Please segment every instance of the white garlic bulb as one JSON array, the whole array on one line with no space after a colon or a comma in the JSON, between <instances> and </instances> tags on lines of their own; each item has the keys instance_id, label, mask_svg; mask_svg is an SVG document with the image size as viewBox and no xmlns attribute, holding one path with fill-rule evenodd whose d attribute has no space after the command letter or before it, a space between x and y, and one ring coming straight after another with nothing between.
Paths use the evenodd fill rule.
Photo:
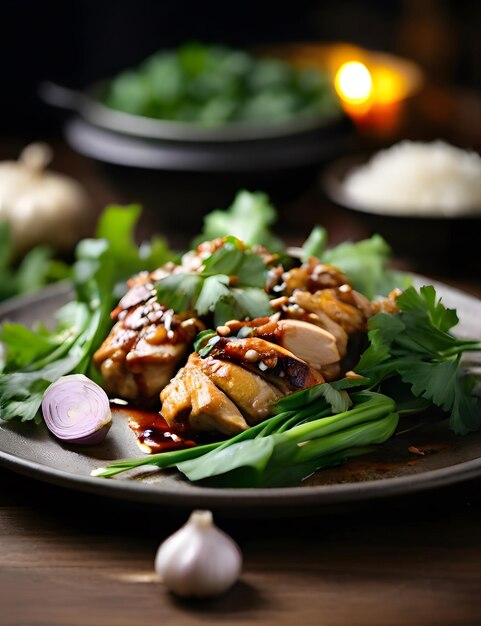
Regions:
<instances>
[{"instance_id":1,"label":"white garlic bulb","mask_svg":"<svg viewBox=\"0 0 481 626\"><path fill-rule=\"evenodd\" d=\"M0 221L9 221L13 246L17 257L37 245L47 244L60 251L69 251L78 240L90 232L91 210L91 201L84 189L79 183L68 177L46 169L52 159L52 152L48 145L41 143L34 143L24 149L18 161L0 161Z\"/></svg>"},{"instance_id":2,"label":"white garlic bulb","mask_svg":"<svg viewBox=\"0 0 481 626\"><path fill-rule=\"evenodd\" d=\"M162 543L158 550L155 562L155 568L161 580L169 590L180 596L189 597L208 597L222 594L234 584L240 575L242 564L242 555L239 547L227 534L214 525L212 512L197 510L192 513L186 524Z\"/></svg>"}]
</instances>

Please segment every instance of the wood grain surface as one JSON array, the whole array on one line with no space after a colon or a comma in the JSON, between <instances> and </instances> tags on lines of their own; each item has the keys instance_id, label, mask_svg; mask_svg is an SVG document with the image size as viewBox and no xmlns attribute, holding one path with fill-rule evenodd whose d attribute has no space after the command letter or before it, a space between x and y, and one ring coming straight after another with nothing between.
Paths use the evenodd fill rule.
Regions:
<instances>
[{"instance_id":1,"label":"wood grain surface","mask_svg":"<svg viewBox=\"0 0 481 626\"><path fill-rule=\"evenodd\" d=\"M131 507L52 487L2 470L0 500L0 625L5 626L106 626L220 624L323 624L337 626L472 625L481 623L481 480L407 499L339 513L288 519L235 520L217 516L218 524L236 539L244 552L244 569L240 581L224 597L206 601L182 601L169 594L158 581L152 567L157 545L186 519L187 512L173 516L164 509Z\"/></svg>"}]
</instances>

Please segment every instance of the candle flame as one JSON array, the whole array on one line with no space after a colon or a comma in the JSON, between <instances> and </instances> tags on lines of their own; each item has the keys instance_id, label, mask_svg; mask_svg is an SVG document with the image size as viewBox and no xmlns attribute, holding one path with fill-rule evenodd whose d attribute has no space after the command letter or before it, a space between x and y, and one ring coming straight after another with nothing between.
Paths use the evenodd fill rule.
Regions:
<instances>
[{"instance_id":1,"label":"candle flame","mask_svg":"<svg viewBox=\"0 0 481 626\"><path fill-rule=\"evenodd\" d=\"M348 104L363 104L368 102L372 94L373 88L373 83L371 74L366 66L362 63L358 61L350 61L341 65L336 74L334 83L337 92L341 99Z\"/></svg>"}]
</instances>

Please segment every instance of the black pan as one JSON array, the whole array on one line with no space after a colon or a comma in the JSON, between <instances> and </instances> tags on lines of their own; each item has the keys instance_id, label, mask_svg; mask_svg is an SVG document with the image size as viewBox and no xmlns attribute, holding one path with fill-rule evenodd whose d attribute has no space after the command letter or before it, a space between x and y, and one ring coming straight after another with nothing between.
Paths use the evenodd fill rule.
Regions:
<instances>
[{"instance_id":1,"label":"black pan","mask_svg":"<svg viewBox=\"0 0 481 626\"><path fill-rule=\"evenodd\" d=\"M40 85L39 94L44 102L57 107L74 111L84 120L102 129L140 138L185 142L242 142L289 137L329 127L339 122L342 117L342 113L334 113L330 116L300 114L291 120L269 124L261 123L232 122L216 127L207 127L193 122L189 123L166 120L155 119L114 110L102 104L102 96L106 91L107 82L103 81L94 84L82 92L49 82L44 82Z\"/></svg>"}]
</instances>

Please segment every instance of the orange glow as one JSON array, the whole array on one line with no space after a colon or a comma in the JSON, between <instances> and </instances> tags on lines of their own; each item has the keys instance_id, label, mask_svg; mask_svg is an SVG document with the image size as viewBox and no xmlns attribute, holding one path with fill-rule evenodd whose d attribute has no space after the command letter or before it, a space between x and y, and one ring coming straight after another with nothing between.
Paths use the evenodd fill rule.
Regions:
<instances>
[{"instance_id":1,"label":"orange glow","mask_svg":"<svg viewBox=\"0 0 481 626\"><path fill-rule=\"evenodd\" d=\"M342 101L348 105L384 104L391 104L403 99L406 94L405 79L399 72L392 68L374 65L369 68L363 63L356 61L350 61L341 65L335 76L334 84L337 92Z\"/></svg>"},{"instance_id":2,"label":"orange glow","mask_svg":"<svg viewBox=\"0 0 481 626\"><path fill-rule=\"evenodd\" d=\"M411 61L390 54L367 50L348 43L319 44L314 43L304 43L279 46L271 46L264 49L264 53L282 58L298 67L318 67L328 73L332 77L337 93L343 102L354 104L366 103L365 99L352 98L349 87L340 89L339 80L341 73L348 72L345 77L351 73L361 81L365 80L366 70L370 75L372 83L372 91L368 99L373 104L389 104L401 101L419 91L423 82L423 76L418 66Z\"/></svg>"},{"instance_id":3,"label":"orange glow","mask_svg":"<svg viewBox=\"0 0 481 626\"><path fill-rule=\"evenodd\" d=\"M406 95L406 79L395 69L379 66L372 69L373 87L373 95L377 104L389 104L403 99Z\"/></svg>"},{"instance_id":4,"label":"orange glow","mask_svg":"<svg viewBox=\"0 0 481 626\"><path fill-rule=\"evenodd\" d=\"M401 123L406 99L411 97L421 89L423 84L423 75L419 67L411 61L386 53L364 49L349 43L338 42L330 44L321 44L314 42L299 43L267 48L266 53L283 58L297 67L318 67L327 72L332 81L344 111L351 117L362 132L376 133L380 136L392 133Z\"/></svg>"},{"instance_id":5,"label":"orange glow","mask_svg":"<svg viewBox=\"0 0 481 626\"><path fill-rule=\"evenodd\" d=\"M336 90L340 98L345 102L349 104L361 104L365 103L370 99L373 89L373 83L371 75L366 65L358 61L351 61L341 65L336 74L334 82Z\"/></svg>"}]
</instances>

